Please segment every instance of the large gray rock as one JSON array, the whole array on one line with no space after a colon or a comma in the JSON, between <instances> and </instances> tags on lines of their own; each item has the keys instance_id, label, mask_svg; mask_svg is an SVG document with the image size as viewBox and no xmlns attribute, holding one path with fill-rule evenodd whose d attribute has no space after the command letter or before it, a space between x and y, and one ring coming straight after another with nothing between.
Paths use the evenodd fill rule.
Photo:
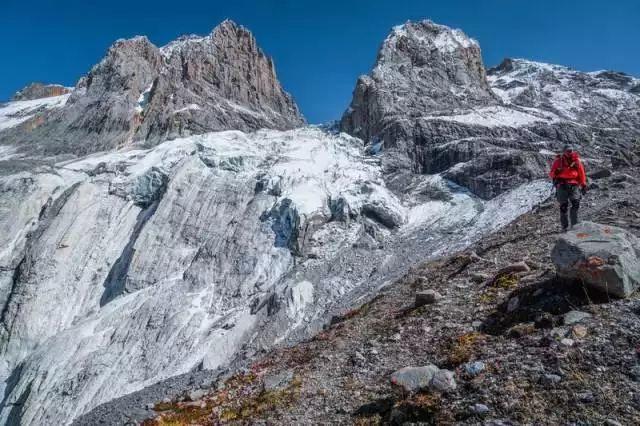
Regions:
<instances>
[{"instance_id":1,"label":"large gray rock","mask_svg":"<svg viewBox=\"0 0 640 426\"><path fill-rule=\"evenodd\" d=\"M599 290L618 297L629 297L640 285L640 240L633 235L620 228L589 222L583 222L576 226L570 231L560 237L553 248L551 255L560 277L581 280L586 284Z\"/></svg>"},{"instance_id":2,"label":"large gray rock","mask_svg":"<svg viewBox=\"0 0 640 426\"><path fill-rule=\"evenodd\" d=\"M181 38L161 48L156 47L145 36L117 41L111 46L104 59L94 66L87 76L81 79L63 108L42 114L0 134L0 143L17 144L29 152L37 151L47 155L65 153L82 154L111 149L138 142L153 145L169 139L220 130L235 130L250 131L262 128L289 129L303 125L304 120L291 96L283 90L276 76L273 61L262 52L252 34L246 29L226 20L205 37L190 36Z\"/></svg>"},{"instance_id":3,"label":"large gray rock","mask_svg":"<svg viewBox=\"0 0 640 426\"><path fill-rule=\"evenodd\" d=\"M393 373L391 377L392 384L401 388L406 392L411 393L423 390L432 390L445 392L456 389L456 384L453 373L447 370L441 369L434 365L430 364L425 366L415 367L405 367Z\"/></svg>"}]
</instances>

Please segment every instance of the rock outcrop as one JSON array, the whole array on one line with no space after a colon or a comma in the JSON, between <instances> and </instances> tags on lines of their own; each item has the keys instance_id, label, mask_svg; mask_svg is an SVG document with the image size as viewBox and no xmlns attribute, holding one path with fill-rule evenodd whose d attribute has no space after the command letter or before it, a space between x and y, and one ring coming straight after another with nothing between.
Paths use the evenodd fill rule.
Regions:
<instances>
[{"instance_id":1,"label":"rock outcrop","mask_svg":"<svg viewBox=\"0 0 640 426\"><path fill-rule=\"evenodd\" d=\"M71 92L72 89L56 84L46 84L35 82L37 83L32 83L19 91L12 97L12 101L19 101L32 100L44 98L64 95Z\"/></svg>"},{"instance_id":2,"label":"rock outcrop","mask_svg":"<svg viewBox=\"0 0 640 426\"><path fill-rule=\"evenodd\" d=\"M630 296L640 285L640 239L618 227L590 222L582 222L573 229L560 237L554 247L551 255L559 276L564 278L578 280L607 294L622 298Z\"/></svg>"},{"instance_id":3,"label":"rock outcrop","mask_svg":"<svg viewBox=\"0 0 640 426\"><path fill-rule=\"evenodd\" d=\"M578 145L585 156L631 164L640 160L638 149L640 102L637 79L614 72L580 73L562 67L511 59L485 73L478 43L461 32L427 21L396 26L381 46L373 71L358 80L351 104L339 123L342 130L365 140L374 154L381 150L385 173L394 176L407 170L427 174L439 173L486 199L533 179L543 177L554 152L567 143Z\"/></svg>"},{"instance_id":4,"label":"rock outcrop","mask_svg":"<svg viewBox=\"0 0 640 426\"><path fill-rule=\"evenodd\" d=\"M205 37L190 36L179 39L161 48L156 47L145 37L117 41L109 50L106 56L78 83L65 107L40 117L40 123L27 127L31 121L0 135L2 142L17 145L28 151L49 155L64 153L82 154L112 149L139 142L151 146L166 140L213 131L230 130L253 131L261 128L290 129L304 124L304 120L290 95L283 90L276 76L273 61L262 52L252 34L246 29L226 20Z\"/></svg>"},{"instance_id":5,"label":"rock outcrop","mask_svg":"<svg viewBox=\"0 0 640 426\"><path fill-rule=\"evenodd\" d=\"M387 136L390 126L402 119L414 119L429 115L448 115L457 109L499 104L487 82L479 45L476 41L466 36L463 32L427 21L423 21L394 27L391 33L384 41L378 53L376 63L370 75L359 77L351 104L341 121L341 129L366 141Z\"/></svg>"}]
</instances>

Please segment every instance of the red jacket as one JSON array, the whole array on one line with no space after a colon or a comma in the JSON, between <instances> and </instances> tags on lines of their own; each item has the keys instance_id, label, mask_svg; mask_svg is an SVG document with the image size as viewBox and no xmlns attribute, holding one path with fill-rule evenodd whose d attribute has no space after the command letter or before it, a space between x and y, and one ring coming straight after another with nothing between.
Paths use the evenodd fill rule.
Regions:
<instances>
[{"instance_id":1,"label":"red jacket","mask_svg":"<svg viewBox=\"0 0 640 426\"><path fill-rule=\"evenodd\" d=\"M564 183L579 185L582 187L586 186L586 174L582 163L577 152L574 151L570 154L562 154L557 156L552 166L549 176L554 180L558 180Z\"/></svg>"}]
</instances>

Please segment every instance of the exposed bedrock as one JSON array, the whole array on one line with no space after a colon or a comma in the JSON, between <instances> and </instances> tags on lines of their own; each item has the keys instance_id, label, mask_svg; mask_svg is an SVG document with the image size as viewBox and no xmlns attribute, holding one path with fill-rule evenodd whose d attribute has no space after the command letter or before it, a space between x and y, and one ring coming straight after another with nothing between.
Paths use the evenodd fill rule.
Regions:
<instances>
[{"instance_id":1,"label":"exposed bedrock","mask_svg":"<svg viewBox=\"0 0 640 426\"><path fill-rule=\"evenodd\" d=\"M564 67L521 60L509 60L485 73L478 43L460 31L425 21L396 26L383 43L371 73L358 79L351 103L340 123L341 130L364 139L372 153L380 152L386 173L397 173L404 170L428 174L440 173L485 199L489 199L524 182L543 177L554 154L565 144L575 145L587 159L597 162L609 161L626 165L640 163L637 142L640 136L640 98L634 90L639 80L623 74L610 72L582 73Z\"/></svg>"},{"instance_id":2,"label":"exposed bedrock","mask_svg":"<svg viewBox=\"0 0 640 426\"><path fill-rule=\"evenodd\" d=\"M112 45L103 59L79 82L62 108L46 111L19 125L0 133L0 142L18 145L24 151L49 155L70 154L83 154L116 148L139 142L154 145L166 140L213 131L226 130L289 129L305 124L292 97L283 90L276 76L273 60L265 55L250 32L231 21L224 21L205 37L189 36L183 37L161 48L156 47L145 37L119 40Z\"/></svg>"}]
</instances>

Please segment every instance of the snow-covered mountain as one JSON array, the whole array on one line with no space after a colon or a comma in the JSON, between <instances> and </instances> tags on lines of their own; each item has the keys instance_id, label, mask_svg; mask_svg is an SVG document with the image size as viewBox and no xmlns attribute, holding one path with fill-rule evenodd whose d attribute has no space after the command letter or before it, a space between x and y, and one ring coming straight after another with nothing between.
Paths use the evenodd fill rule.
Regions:
<instances>
[{"instance_id":1,"label":"snow-covered mountain","mask_svg":"<svg viewBox=\"0 0 640 426\"><path fill-rule=\"evenodd\" d=\"M9 129L17 126L25 122L33 120L37 122L42 113L48 110L61 108L65 105L70 95L64 94L62 95L15 101L5 104L0 104L0 130Z\"/></svg>"},{"instance_id":2,"label":"snow-covered mountain","mask_svg":"<svg viewBox=\"0 0 640 426\"><path fill-rule=\"evenodd\" d=\"M138 142L153 145L169 139L214 131L233 129L249 131L265 128L288 129L303 125L304 121L290 95L284 91L277 79L273 61L262 52L252 34L246 29L230 21L219 24L207 37L184 37L160 49L143 36L117 41L111 46L106 55L85 77L81 78L63 108L57 109L0 134L0 142L14 145L24 152L50 156L64 154L84 154L126 146Z\"/></svg>"},{"instance_id":3,"label":"snow-covered mountain","mask_svg":"<svg viewBox=\"0 0 640 426\"><path fill-rule=\"evenodd\" d=\"M615 72L584 73L557 66L518 60L506 60L500 66L485 72L478 43L460 31L426 21L396 27L383 43L372 72L358 80L351 104L341 120L341 129L364 140L377 150L385 149L384 166L388 174L404 173L408 170L425 173L440 173L484 198L489 199L534 178L543 177L550 157L566 143L580 145L585 156L595 162L614 157L640 161L633 151L638 149L636 141L640 134L640 99L637 79Z\"/></svg>"},{"instance_id":4,"label":"snow-covered mountain","mask_svg":"<svg viewBox=\"0 0 640 426\"><path fill-rule=\"evenodd\" d=\"M579 143L590 145L587 151L593 158L602 158L611 157L615 164L628 165L640 163L637 141L640 133L640 80L625 74L611 71L583 72L575 71L563 66L547 64L519 59L505 59L500 65L488 71L488 78L493 90L508 105L548 112L556 117L556 121L584 127L588 132Z\"/></svg>"},{"instance_id":5,"label":"snow-covered mountain","mask_svg":"<svg viewBox=\"0 0 640 426\"><path fill-rule=\"evenodd\" d=\"M504 225L548 197L551 188L542 177L551 151L566 142L581 143L587 156L605 151L613 158L638 135L637 79L614 78L612 73L586 74L600 86L567 69L513 60L485 73L478 43L461 32L427 21L395 27L383 44L371 75L359 78L351 105L341 121L342 133L306 126L296 106L277 80L273 66L247 30L226 20L207 37L187 36L158 49L144 37L118 41L70 94L0 105L0 391L0 423L30 425L66 424L99 405L188 371L224 367L279 344L293 343L320 329L333 315L362 301L424 259L459 249ZM554 97L561 85L580 101L581 110L564 111ZM602 90L621 92L589 107L582 100L600 96ZM592 122L595 113L603 115L601 128ZM605 110L618 111L612 119Z\"/></svg>"},{"instance_id":6,"label":"snow-covered mountain","mask_svg":"<svg viewBox=\"0 0 640 426\"><path fill-rule=\"evenodd\" d=\"M563 66L547 64L520 59L505 59L500 65L488 71L488 79L494 92L508 105L515 105L549 111L562 119L602 127L627 128L637 131L640 123L639 108L640 80L622 73L607 71L602 71L586 73L573 70Z\"/></svg>"}]
</instances>

